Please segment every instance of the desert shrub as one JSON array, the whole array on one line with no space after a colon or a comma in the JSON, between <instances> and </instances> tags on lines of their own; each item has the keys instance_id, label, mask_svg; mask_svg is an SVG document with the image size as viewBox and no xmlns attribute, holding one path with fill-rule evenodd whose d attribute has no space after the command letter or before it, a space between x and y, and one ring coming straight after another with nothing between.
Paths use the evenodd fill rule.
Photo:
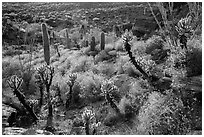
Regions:
<instances>
[{"instance_id":1,"label":"desert shrub","mask_svg":"<svg viewBox=\"0 0 204 137\"><path fill-rule=\"evenodd\" d=\"M124 96L120 101L118 107L119 108L121 113L123 114L126 121L130 121L136 114L136 109L132 106L131 101L131 100Z\"/></svg>"},{"instance_id":2,"label":"desert shrub","mask_svg":"<svg viewBox=\"0 0 204 137\"><path fill-rule=\"evenodd\" d=\"M135 80L134 79L125 74L120 74L122 75L117 75L112 77L110 80L111 80L115 83L113 84L119 89L114 91L113 90L113 94L112 95L117 102L119 102L123 96L127 95L128 91L129 92L131 81Z\"/></svg>"},{"instance_id":3,"label":"desert shrub","mask_svg":"<svg viewBox=\"0 0 204 137\"><path fill-rule=\"evenodd\" d=\"M3 61L2 64L2 88L5 89L3 88L8 88L8 86L6 80L7 80L13 75L15 75L20 76L21 72L21 67L18 63L14 62L13 63L5 61Z\"/></svg>"},{"instance_id":4,"label":"desert shrub","mask_svg":"<svg viewBox=\"0 0 204 137\"><path fill-rule=\"evenodd\" d=\"M164 45L164 42L161 37L157 36L154 36L150 38L147 42L147 46L145 52L148 54L152 54L150 53L156 49L162 49Z\"/></svg>"},{"instance_id":5,"label":"desert shrub","mask_svg":"<svg viewBox=\"0 0 204 137\"><path fill-rule=\"evenodd\" d=\"M23 80L22 87L21 86L22 90L22 94L23 93L28 96L33 95L35 95L38 89L38 88L35 81L36 80L34 76L35 72L35 70L29 70L28 69L24 70L21 74L21 76Z\"/></svg>"},{"instance_id":6,"label":"desert shrub","mask_svg":"<svg viewBox=\"0 0 204 137\"><path fill-rule=\"evenodd\" d=\"M94 102L101 100L103 98L101 94L100 96L101 91L100 93L100 86L104 78L103 76L94 74L93 73L89 71L90 72L87 72L78 76L78 80L80 85L82 88L81 92L80 93L80 97L85 99L85 100L87 103Z\"/></svg>"},{"instance_id":7,"label":"desert shrub","mask_svg":"<svg viewBox=\"0 0 204 137\"><path fill-rule=\"evenodd\" d=\"M133 47L132 45L132 51L134 54L135 55L141 56L145 54L146 50L146 43L143 42L145 41L134 41L134 39L133 37L132 43Z\"/></svg>"},{"instance_id":8,"label":"desert shrub","mask_svg":"<svg viewBox=\"0 0 204 137\"><path fill-rule=\"evenodd\" d=\"M22 54L22 50L18 50L10 49L9 50L5 50L3 53L3 56L13 56L17 55Z\"/></svg>"},{"instance_id":9,"label":"desert shrub","mask_svg":"<svg viewBox=\"0 0 204 137\"><path fill-rule=\"evenodd\" d=\"M18 62L11 62L3 61L2 64L2 78L8 78L12 76L13 75L15 75L20 76L21 74L21 72L22 68Z\"/></svg>"},{"instance_id":10,"label":"desert shrub","mask_svg":"<svg viewBox=\"0 0 204 137\"><path fill-rule=\"evenodd\" d=\"M140 134L144 134L165 135L176 135L187 134L189 131L190 126L189 123L190 122L187 118L183 108L184 108L182 101L177 96L172 93L166 94L168 95L163 95L157 92L152 92L149 96L147 101L141 109L140 109L138 118L140 123L138 126L138 133Z\"/></svg>"},{"instance_id":11,"label":"desert shrub","mask_svg":"<svg viewBox=\"0 0 204 137\"><path fill-rule=\"evenodd\" d=\"M135 116L138 115L140 109L143 105L144 103L147 99L149 90L147 84L148 83L143 80L135 80L137 81L133 81L127 85L129 85L129 87L126 91L126 95L122 97L119 103L119 107L122 114L123 113L125 116L126 120L131 121L129 120L134 120Z\"/></svg>"},{"instance_id":12,"label":"desert shrub","mask_svg":"<svg viewBox=\"0 0 204 137\"><path fill-rule=\"evenodd\" d=\"M80 72L84 72L89 70L91 67L92 63L90 57L81 56L77 58L77 60L72 61L72 67L70 68L72 73Z\"/></svg>"},{"instance_id":13,"label":"desert shrub","mask_svg":"<svg viewBox=\"0 0 204 137\"><path fill-rule=\"evenodd\" d=\"M115 69L115 65L111 63L109 63L99 62L98 64L93 66L92 70L93 70L98 73L101 74L105 75L109 77L113 76L116 71Z\"/></svg>"}]
</instances>

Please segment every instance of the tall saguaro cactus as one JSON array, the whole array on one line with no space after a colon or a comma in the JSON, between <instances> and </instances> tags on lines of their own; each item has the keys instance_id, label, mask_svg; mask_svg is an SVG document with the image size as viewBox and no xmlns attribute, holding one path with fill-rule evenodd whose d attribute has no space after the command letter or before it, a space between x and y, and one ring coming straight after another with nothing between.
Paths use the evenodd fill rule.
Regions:
<instances>
[{"instance_id":1,"label":"tall saguaro cactus","mask_svg":"<svg viewBox=\"0 0 204 137\"><path fill-rule=\"evenodd\" d=\"M95 51L95 45L96 47L95 39L94 35L91 40L90 47L91 45L91 51Z\"/></svg>"},{"instance_id":2,"label":"tall saguaro cactus","mask_svg":"<svg viewBox=\"0 0 204 137\"><path fill-rule=\"evenodd\" d=\"M69 48L70 50L71 46L71 41L69 37L68 30L67 28L66 30L66 34L65 32L66 36L66 42L67 48Z\"/></svg>"},{"instance_id":3,"label":"tall saguaro cactus","mask_svg":"<svg viewBox=\"0 0 204 137\"><path fill-rule=\"evenodd\" d=\"M43 37L43 41L44 51L44 55L45 61L47 64L48 66L50 63L50 49L49 38L47 28L45 23L44 23L40 26L42 27Z\"/></svg>"},{"instance_id":4,"label":"tall saguaro cactus","mask_svg":"<svg viewBox=\"0 0 204 137\"><path fill-rule=\"evenodd\" d=\"M101 46L101 50L104 50L105 48L105 35L102 31L101 36L101 45L100 43Z\"/></svg>"}]
</instances>

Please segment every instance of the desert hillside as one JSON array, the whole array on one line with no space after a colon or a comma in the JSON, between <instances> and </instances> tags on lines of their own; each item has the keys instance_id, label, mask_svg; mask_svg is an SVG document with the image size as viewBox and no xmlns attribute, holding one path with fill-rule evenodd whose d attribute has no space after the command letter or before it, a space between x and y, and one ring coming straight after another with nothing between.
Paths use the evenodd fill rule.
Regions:
<instances>
[{"instance_id":1,"label":"desert hillside","mask_svg":"<svg viewBox=\"0 0 204 137\"><path fill-rule=\"evenodd\" d=\"M187 135L202 134L202 3L190 2L165 2L161 3L133 2L74 2L2 2L2 135L9 135Z\"/></svg>"}]
</instances>

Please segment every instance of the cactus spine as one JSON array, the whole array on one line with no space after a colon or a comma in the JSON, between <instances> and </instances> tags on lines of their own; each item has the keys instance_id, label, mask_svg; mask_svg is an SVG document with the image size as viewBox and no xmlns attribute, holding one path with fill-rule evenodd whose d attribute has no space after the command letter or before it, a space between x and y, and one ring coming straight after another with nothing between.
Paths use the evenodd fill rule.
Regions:
<instances>
[{"instance_id":1,"label":"cactus spine","mask_svg":"<svg viewBox=\"0 0 204 137\"><path fill-rule=\"evenodd\" d=\"M95 39L94 35L91 40L90 47L91 45L91 51L95 51L95 45L96 47Z\"/></svg>"},{"instance_id":2,"label":"cactus spine","mask_svg":"<svg viewBox=\"0 0 204 137\"><path fill-rule=\"evenodd\" d=\"M50 54L49 39L46 25L44 22L41 26L42 27L43 37L44 52L45 63L46 62L48 66L50 63Z\"/></svg>"},{"instance_id":3,"label":"cactus spine","mask_svg":"<svg viewBox=\"0 0 204 137\"><path fill-rule=\"evenodd\" d=\"M105 35L102 31L101 36L101 50L104 50L105 48Z\"/></svg>"}]
</instances>

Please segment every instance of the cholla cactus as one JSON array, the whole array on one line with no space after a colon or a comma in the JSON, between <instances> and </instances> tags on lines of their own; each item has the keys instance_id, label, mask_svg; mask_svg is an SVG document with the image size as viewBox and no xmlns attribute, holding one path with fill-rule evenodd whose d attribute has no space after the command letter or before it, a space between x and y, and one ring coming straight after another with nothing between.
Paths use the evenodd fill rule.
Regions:
<instances>
[{"instance_id":1,"label":"cholla cactus","mask_svg":"<svg viewBox=\"0 0 204 137\"><path fill-rule=\"evenodd\" d=\"M45 65L37 69L37 71L40 76L40 77L46 88L48 101L48 111L47 126L45 127L52 127L53 112L52 112L53 110L51 102L50 91L50 87L52 83L52 80L54 76L54 68L50 66L45 66Z\"/></svg>"},{"instance_id":2,"label":"cholla cactus","mask_svg":"<svg viewBox=\"0 0 204 137\"><path fill-rule=\"evenodd\" d=\"M102 95L104 95L106 100L110 105L116 112L117 114L121 114L119 109L115 103L113 98L112 96L112 92L116 90L117 90L119 89L115 86L113 81L109 80L104 80L102 83L101 87Z\"/></svg>"},{"instance_id":3,"label":"cholla cactus","mask_svg":"<svg viewBox=\"0 0 204 137\"><path fill-rule=\"evenodd\" d=\"M70 74L69 77L69 81L67 81L67 85L69 85L70 89L66 103L66 108L67 108L73 103L72 99L73 99L72 95L73 97L73 87L75 82L77 78L77 74L73 73L74 74Z\"/></svg>"},{"instance_id":4,"label":"cholla cactus","mask_svg":"<svg viewBox=\"0 0 204 137\"><path fill-rule=\"evenodd\" d=\"M67 83L69 86L73 86L75 82L75 81L77 78L77 74L75 73L73 73L69 75L69 81L67 81Z\"/></svg>"},{"instance_id":5,"label":"cholla cactus","mask_svg":"<svg viewBox=\"0 0 204 137\"><path fill-rule=\"evenodd\" d=\"M40 91L40 95L39 108L40 108L42 107L43 103L43 94L44 84L40 76L41 75L36 74L38 75L35 75L36 81L35 82L38 86ZM39 110L40 110L40 109L39 109Z\"/></svg>"},{"instance_id":6,"label":"cholla cactus","mask_svg":"<svg viewBox=\"0 0 204 137\"><path fill-rule=\"evenodd\" d=\"M151 71L155 66L156 68L156 65L154 61L149 59L146 59L142 57L139 56L135 59L136 61L141 67L148 75L151 75Z\"/></svg>"},{"instance_id":7,"label":"cholla cactus","mask_svg":"<svg viewBox=\"0 0 204 137\"><path fill-rule=\"evenodd\" d=\"M14 75L10 78L11 79L7 81L9 85L9 87L15 90L18 90L22 84L23 80L22 78L18 78L18 76Z\"/></svg>"},{"instance_id":8,"label":"cholla cactus","mask_svg":"<svg viewBox=\"0 0 204 137\"><path fill-rule=\"evenodd\" d=\"M129 43L132 39L132 34L130 33L126 30L125 34L123 36L123 40L125 49L127 52L130 59L130 61L135 67L137 69L142 73L143 77L147 79L150 83L151 85L154 81L155 82L159 80L159 78L153 75L149 75L141 66L142 63L138 60L137 61L133 55L132 51L131 50L131 45Z\"/></svg>"},{"instance_id":9,"label":"cholla cactus","mask_svg":"<svg viewBox=\"0 0 204 137\"><path fill-rule=\"evenodd\" d=\"M175 26L176 30L179 34L180 44L181 44L181 48L186 48L187 50L187 40L193 33L192 34L193 30L191 26L192 18L190 15L189 17L183 18L177 23L177 26Z\"/></svg>"},{"instance_id":10,"label":"cholla cactus","mask_svg":"<svg viewBox=\"0 0 204 137\"><path fill-rule=\"evenodd\" d=\"M37 71L41 78L41 79L45 85L47 87L45 88L50 88L52 81L52 79L54 75L53 76L54 72L54 68L50 66L46 65L42 65L44 66L37 68Z\"/></svg>"},{"instance_id":11,"label":"cholla cactus","mask_svg":"<svg viewBox=\"0 0 204 137\"><path fill-rule=\"evenodd\" d=\"M25 96L19 89L23 81L23 79L21 78L17 78L19 77L15 75L11 77L10 80L7 81L10 88L13 89L14 96L15 94L19 100L23 105L26 109L31 115L32 116L34 121L38 120L38 119L32 108L28 103L25 98Z\"/></svg>"},{"instance_id":12,"label":"cholla cactus","mask_svg":"<svg viewBox=\"0 0 204 137\"><path fill-rule=\"evenodd\" d=\"M90 133L90 127L91 119L92 121L95 117L95 113L93 111L86 108L85 109L82 115L82 118L84 122L85 129L86 135L89 135Z\"/></svg>"},{"instance_id":13,"label":"cholla cactus","mask_svg":"<svg viewBox=\"0 0 204 137\"><path fill-rule=\"evenodd\" d=\"M149 78L148 74L144 71L135 59L135 57L133 57L131 50L131 45L128 43L133 39L131 34L130 34L127 30L123 36L124 47L128 54L130 59L130 62L142 73L145 78Z\"/></svg>"}]
</instances>

